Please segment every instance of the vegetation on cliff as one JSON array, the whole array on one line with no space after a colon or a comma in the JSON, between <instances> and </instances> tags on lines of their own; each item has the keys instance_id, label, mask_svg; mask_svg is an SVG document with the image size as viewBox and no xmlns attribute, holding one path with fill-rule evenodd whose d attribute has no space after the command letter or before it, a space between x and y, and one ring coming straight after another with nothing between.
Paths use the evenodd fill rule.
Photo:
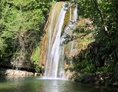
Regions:
<instances>
[{"instance_id":1,"label":"vegetation on cliff","mask_svg":"<svg viewBox=\"0 0 118 92\"><path fill-rule=\"evenodd\" d=\"M91 73L100 73L111 74L113 79L112 82L118 81L118 44L118 23L118 10L118 4L117 0L74 0L76 1L74 2L78 4L79 23L78 21L77 28L74 34L76 34L76 39L72 39L78 43L79 50L78 48L78 54L74 56L73 57L73 63L72 70L77 72L78 73L84 73L82 74ZM40 0L42 1L36 0L17 0L19 1L13 0L0 0L0 54L0 64L5 62L10 63L10 61L13 66L15 66L21 63L24 65L31 65L32 63L36 65L36 69L38 69L39 60L39 48L38 48L42 35L43 37L44 30L43 32L45 22L47 21L48 16L50 7L52 2L57 1L55 0Z\"/></svg>"},{"instance_id":2,"label":"vegetation on cliff","mask_svg":"<svg viewBox=\"0 0 118 92\"><path fill-rule=\"evenodd\" d=\"M19 1L13 0L0 0L0 38L0 63L4 63L5 64L4 62L7 61L7 63L11 63L13 66L18 66L22 64L23 65L27 66L31 65L31 64L34 59L32 55L33 54L34 54L34 50L38 45L39 47L39 41L42 39L40 39L43 34L43 28L48 16L49 9L51 5L52 4L48 1L30 0L17 0ZM32 59L31 57L32 56Z\"/></svg>"},{"instance_id":3,"label":"vegetation on cliff","mask_svg":"<svg viewBox=\"0 0 118 92\"><path fill-rule=\"evenodd\" d=\"M77 1L79 8L79 12L78 12L81 22L81 18L88 18L92 21L90 22L85 22L83 25L79 24L80 25L77 29L76 31L79 35L84 34L84 38L87 40L89 40L89 44L86 44L87 46L79 52L78 55L73 58L73 70L74 70L80 73L80 72L85 74L88 73L98 73L98 74L102 73L103 75L103 72L105 77L104 81L107 81L114 82L118 81L118 70L117 72L118 66L118 48L117 44L118 36L118 30L117 32L118 27L117 22L118 24L118 19L117 14L118 16L117 8L118 10L118 4L117 0L76 0L76 3ZM86 36L91 34L92 36L93 34L94 42L90 37L86 39ZM91 24L91 22L94 27L92 30L90 28ZM109 77L112 77L112 79L109 79ZM85 42L83 41L83 43L87 43ZM82 40L81 38L80 40Z\"/></svg>"}]
</instances>

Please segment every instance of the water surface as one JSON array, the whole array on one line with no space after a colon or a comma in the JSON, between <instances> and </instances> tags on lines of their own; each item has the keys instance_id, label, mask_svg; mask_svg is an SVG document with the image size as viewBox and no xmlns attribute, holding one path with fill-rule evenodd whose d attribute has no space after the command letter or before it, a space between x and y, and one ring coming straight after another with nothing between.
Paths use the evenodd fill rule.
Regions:
<instances>
[{"instance_id":1,"label":"water surface","mask_svg":"<svg viewBox=\"0 0 118 92\"><path fill-rule=\"evenodd\" d=\"M41 79L37 77L24 77L26 78L22 77L13 78L7 77L8 78L3 77L1 78L0 79L0 92L117 92L115 88L107 87L100 87L92 85L78 83L70 81L64 80L53 80L45 79Z\"/></svg>"}]
</instances>

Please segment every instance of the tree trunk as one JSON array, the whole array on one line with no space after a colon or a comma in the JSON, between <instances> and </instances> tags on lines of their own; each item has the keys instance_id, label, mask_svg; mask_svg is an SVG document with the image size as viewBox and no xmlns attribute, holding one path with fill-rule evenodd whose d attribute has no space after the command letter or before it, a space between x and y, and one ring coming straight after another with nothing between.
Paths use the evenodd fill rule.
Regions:
<instances>
[{"instance_id":1,"label":"tree trunk","mask_svg":"<svg viewBox=\"0 0 118 92\"><path fill-rule=\"evenodd\" d=\"M98 0L92 0L99 14L100 14L101 22L104 28L105 33L108 34L108 30L106 25L105 24L104 18L102 12L99 7L98 2Z\"/></svg>"}]
</instances>

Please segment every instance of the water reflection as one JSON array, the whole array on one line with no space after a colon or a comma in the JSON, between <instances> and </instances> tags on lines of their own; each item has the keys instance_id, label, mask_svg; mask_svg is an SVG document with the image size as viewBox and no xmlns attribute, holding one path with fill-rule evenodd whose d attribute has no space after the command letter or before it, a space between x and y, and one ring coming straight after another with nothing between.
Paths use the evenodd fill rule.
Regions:
<instances>
[{"instance_id":1,"label":"water reflection","mask_svg":"<svg viewBox=\"0 0 118 92\"><path fill-rule=\"evenodd\" d=\"M118 92L116 88L105 87L93 86L95 85L82 84L70 81L64 80L51 80L41 79L39 80L38 78L34 77L30 77L26 78L0 78L0 92Z\"/></svg>"},{"instance_id":2,"label":"water reflection","mask_svg":"<svg viewBox=\"0 0 118 92\"><path fill-rule=\"evenodd\" d=\"M49 82L49 80L46 82L44 82L42 87L43 91L41 92L59 92L59 87L57 86L59 86L57 81L56 80L52 82L51 79ZM48 84L49 84L49 85L48 86Z\"/></svg>"}]
</instances>

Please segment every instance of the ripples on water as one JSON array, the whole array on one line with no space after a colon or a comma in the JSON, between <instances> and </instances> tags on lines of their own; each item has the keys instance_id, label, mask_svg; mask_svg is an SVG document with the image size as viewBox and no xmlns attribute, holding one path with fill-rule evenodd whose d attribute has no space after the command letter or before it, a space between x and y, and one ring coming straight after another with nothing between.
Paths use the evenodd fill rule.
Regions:
<instances>
[{"instance_id":1,"label":"ripples on water","mask_svg":"<svg viewBox=\"0 0 118 92\"><path fill-rule=\"evenodd\" d=\"M13 77L15 78L11 77L4 77L0 78L0 92L118 92L115 88L106 87L102 87L85 84L82 84L70 81L57 79L55 80L42 78L32 77Z\"/></svg>"}]
</instances>

